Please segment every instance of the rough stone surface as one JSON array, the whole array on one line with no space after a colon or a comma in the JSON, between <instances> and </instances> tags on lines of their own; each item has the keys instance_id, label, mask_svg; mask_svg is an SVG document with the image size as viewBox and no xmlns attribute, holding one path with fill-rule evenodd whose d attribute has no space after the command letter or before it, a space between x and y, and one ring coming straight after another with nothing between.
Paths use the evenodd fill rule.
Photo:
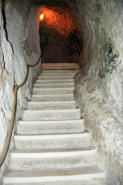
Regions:
<instances>
[{"instance_id":1,"label":"rough stone surface","mask_svg":"<svg viewBox=\"0 0 123 185\"><path fill-rule=\"evenodd\" d=\"M75 128L72 134L63 132L58 134L56 129L53 133L51 128L49 135L46 128L46 123L45 126L46 132L39 135L39 130L33 135L29 127L30 121L28 127L29 135L25 134L23 135L19 134L15 135L14 139L15 143L15 149L11 153L7 171L3 178L3 184L21 184L25 185L26 183L35 184L48 184L53 182L54 185L63 184L76 184L77 181L81 184L96 185L96 184L101 185L101 184L106 185L105 178L105 173L97 167L98 165L98 156L96 151L92 145L92 140L89 133L85 130L79 129L78 135L76 132L77 124L76 120L80 122L82 127L82 120L80 116L80 110L75 107L72 110L69 106L67 109L63 106L64 105L64 101L59 102L56 111L53 105L55 103L54 100L51 104L47 101L47 105L48 110L43 111L41 107L38 111L36 107L30 111L29 107L24 112L22 120L23 124L26 120L33 120L36 129L37 121L42 124L46 119L48 124L50 120L50 125L53 129L54 120L57 120L57 127L58 129L58 122L61 122L59 129L62 130L61 126L64 121L70 123L68 129L71 130L71 120L73 120L75 124ZM56 72L54 72L54 77L58 73L57 66L56 67ZM43 74L48 74L44 67L43 69ZM42 102L36 102L37 105ZM50 72L52 72L52 68L51 66ZM91 182L87 181L91 178ZM29 103L34 103L33 100ZM68 101L67 104L68 104L72 101ZM70 73L72 72L68 72L68 77ZM24 124L24 131L26 129ZM75 99L73 102L76 104ZM71 69L71 64L69 64L69 65ZM43 89L40 86L39 89ZM70 78L73 79L72 75ZM20 179L17 178L19 175ZM67 72L65 69L63 71ZM60 109L62 104L62 109ZM65 68L68 69L68 66ZM52 94L55 96L55 93ZM74 69L70 71L74 71ZM60 85L62 86L62 82ZM33 172L33 176L31 175Z\"/></svg>"},{"instance_id":2,"label":"rough stone surface","mask_svg":"<svg viewBox=\"0 0 123 185\"><path fill-rule=\"evenodd\" d=\"M24 80L26 72L26 63L31 64L35 63L39 57L40 53L39 37L38 32L38 21L34 20L37 19L37 12L34 7L34 9L30 11L30 1L20 1L15 0L11 1L7 1L4 8L0 0L0 134L0 154L1 154L5 141L7 134L12 112L13 98L13 90L14 84L20 84ZM30 99L32 83L36 78L41 68L39 63L39 65L31 70L29 79L24 87L19 90L18 97L18 103L17 110L16 119L20 118L22 110L26 105L27 99ZM32 21L36 22L34 27L32 30ZM25 42L28 42L28 46L23 47ZM0 171L2 175L4 164ZM27 47L31 45L31 48Z\"/></svg>"},{"instance_id":3,"label":"rough stone surface","mask_svg":"<svg viewBox=\"0 0 123 185\"><path fill-rule=\"evenodd\" d=\"M83 39L83 52L81 55L81 70L76 76L75 80L76 82L76 87L75 94L77 102L81 109L81 114L85 119L86 126L90 131L94 139L95 146L97 147L100 154L101 164L107 171L108 185L123 185L123 115L123 65L122 61L123 55L123 46L122 42L123 38L123 0L95 0L91 1L83 0L75 0L77 1L70 0L69 4L78 18L78 22L80 22L81 31ZM40 11L40 7L36 9L34 6L30 11L30 1L25 0L21 1L15 0L11 0L6 2L5 11L5 16L2 16L2 3L0 0L0 134L0 153L1 153L6 137L12 109L13 95L12 90L15 83L19 83L23 81L26 71L26 62L31 64L35 62L39 56L40 51L38 31L38 18ZM28 82L19 92L18 99L17 120L21 115L21 109L26 107L26 99L30 99L32 83L41 68L39 66L31 70ZM37 2L39 0L32 0Z\"/></svg>"},{"instance_id":4,"label":"rough stone surface","mask_svg":"<svg viewBox=\"0 0 123 185\"><path fill-rule=\"evenodd\" d=\"M123 96L122 92L123 78L123 65L121 61L123 57L123 47L122 43L123 35L123 21L123 11L122 13L123 6L123 2L119 0L117 1L96 0L92 1L84 1L78 0L77 5L79 10L79 14L78 16L81 22L81 28L83 36L83 41L84 49L83 53L81 57L81 71L77 75L75 79L76 83L76 88L75 95L79 106L80 106L82 115L85 119L86 126L92 134L97 148L100 154L101 164L107 170L108 185L123 185L123 129L122 104Z\"/></svg>"},{"instance_id":5,"label":"rough stone surface","mask_svg":"<svg viewBox=\"0 0 123 185\"><path fill-rule=\"evenodd\" d=\"M4 27L4 23L2 14L1 10L2 8L2 4L0 1L0 134L0 152L1 154L4 144L7 135L7 131L10 119L11 119L12 103L13 97L12 90L14 83L14 78L12 65L13 53L12 48L10 44L7 39L6 34ZM3 169L0 170L3 171Z\"/></svg>"}]
</instances>

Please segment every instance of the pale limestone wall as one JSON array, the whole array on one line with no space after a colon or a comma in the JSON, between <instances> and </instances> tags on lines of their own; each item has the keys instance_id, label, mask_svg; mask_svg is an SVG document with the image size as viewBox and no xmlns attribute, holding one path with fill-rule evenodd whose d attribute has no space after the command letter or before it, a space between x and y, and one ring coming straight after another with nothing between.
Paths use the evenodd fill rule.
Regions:
<instances>
[{"instance_id":1,"label":"pale limestone wall","mask_svg":"<svg viewBox=\"0 0 123 185\"><path fill-rule=\"evenodd\" d=\"M10 7L6 13L7 25L8 38L9 40L12 44L14 52L14 59L13 59L15 78L16 83L18 83L22 82L25 76L26 72L26 63L31 64L35 63L38 59L40 54L39 37L34 35L38 34L35 25L36 13L32 11L30 13L31 5L30 7L30 2L25 1L21 2L19 2L15 0L10 3ZM20 101L18 101L18 106L23 107L27 106L26 105L26 101L21 97L29 98L29 90L32 85L32 78L36 78L36 74L40 68L39 66L32 70L33 71L32 76L31 74L29 80L27 83L24 87L19 90ZM17 69L19 68L20 69L20 73L19 74ZM36 73L34 72L35 69ZM27 44L24 43L29 43Z\"/></svg>"},{"instance_id":2,"label":"pale limestone wall","mask_svg":"<svg viewBox=\"0 0 123 185\"><path fill-rule=\"evenodd\" d=\"M2 4L0 1L0 154L1 154L4 144L7 134L9 122L10 122L11 116L12 107L13 95L12 91L14 83L14 77L12 63L13 57L13 53L11 45L7 39L6 34L6 33L3 27L3 23L4 23L1 10L2 6ZM1 171L4 169L2 168L0 171Z\"/></svg>"},{"instance_id":3,"label":"pale limestone wall","mask_svg":"<svg viewBox=\"0 0 123 185\"><path fill-rule=\"evenodd\" d=\"M123 116L122 118L123 112L122 108L123 106L123 80L123 65L122 61L123 57L123 14L123 1L119 0L115 1L109 0L110 1L104 0L85 1L80 0L76 1L79 11L79 18L81 23L81 27L83 38L84 51L81 57L81 64L82 68L80 73L75 78L76 83L76 87L75 94L79 107L80 106L82 115L85 119L86 126L90 131L94 139L94 143L100 154L101 164L105 169L107 171L108 185L123 185Z\"/></svg>"},{"instance_id":4,"label":"pale limestone wall","mask_svg":"<svg viewBox=\"0 0 123 185\"><path fill-rule=\"evenodd\" d=\"M8 130L8 126L11 118L13 99L13 90L14 84L18 84L23 81L26 73L26 63L31 64L36 62L40 55L40 50L38 30L37 11L35 10L31 10L30 1L26 1L10 0L7 5L5 9L5 17L2 16L2 3L0 0L0 154L1 154ZM21 110L26 107L27 99L30 99L32 86L32 83L36 78L41 69L41 63L39 65L31 70L29 79L25 86L19 90L18 99L17 114L16 119L20 119L22 112ZM28 46L23 45L26 42L28 42ZM0 171L2 173L4 166L4 164ZM35 26L31 30L32 25ZM31 45L31 49L27 47Z\"/></svg>"},{"instance_id":5,"label":"pale limestone wall","mask_svg":"<svg viewBox=\"0 0 123 185\"><path fill-rule=\"evenodd\" d=\"M86 126L90 131L94 139L94 143L100 154L101 164L107 171L108 185L123 185L123 137L122 102L123 96L122 92L123 82L122 83L123 75L122 61L123 55L123 44L122 46L123 34L122 26L123 18L123 0L95 0L91 1L83 0L76 0L77 8L71 4L75 13L77 12L82 31L84 50L81 59L81 64L82 68L80 73L76 77L76 89L75 93L78 104L80 106L82 115L85 119ZM13 96L12 89L15 82L20 83L24 78L26 70L26 63L34 63L39 56L40 51L38 45L39 45L38 28L38 22L36 22L40 9L33 8L30 13L30 1L10 0L6 8L6 29L3 30L1 11L0 12L0 76L0 135L0 153L1 151L6 137L8 125L11 117L11 112ZM36 74L39 72L40 66L31 71L29 80L24 88L19 91L18 102L18 109L17 118L21 117L21 109L26 107L26 99L30 99L32 82L36 77ZM5 34L5 30L9 34Z\"/></svg>"},{"instance_id":6,"label":"pale limestone wall","mask_svg":"<svg viewBox=\"0 0 123 185\"><path fill-rule=\"evenodd\" d=\"M28 25L26 27L25 35L23 41L23 52L24 58L27 64L35 64L35 63L39 57L41 53L40 45L39 30L39 17L40 7L32 7L30 13L28 21ZM32 83L37 77L37 76L41 70L41 63L38 64L38 65L33 68L30 68L30 73L28 82L27 87L27 99L30 99L29 92L31 92L32 87Z\"/></svg>"}]
</instances>

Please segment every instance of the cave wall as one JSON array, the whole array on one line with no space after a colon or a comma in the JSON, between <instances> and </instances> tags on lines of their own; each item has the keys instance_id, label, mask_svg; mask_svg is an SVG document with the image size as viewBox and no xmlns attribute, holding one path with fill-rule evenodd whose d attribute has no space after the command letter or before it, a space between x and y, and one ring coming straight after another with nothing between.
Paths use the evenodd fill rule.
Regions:
<instances>
[{"instance_id":1,"label":"cave wall","mask_svg":"<svg viewBox=\"0 0 123 185\"><path fill-rule=\"evenodd\" d=\"M78 0L73 4L74 1L72 0L70 5L76 13L81 24L81 29L83 40L83 52L81 56L81 71L75 76L76 87L75 94L77 102L81 110L81 115L84 116L86 126L90 131L94 140L94 143L100 155L100 161L101 165L107 172L108 185L122 185L123 183L123 135L123 120L122 116L123 106L122 102L123 98L123 66L122 62L123 54L123 47L122 43L123 37L122 23L123 11L123 0L95 0L91 1L83 0ZM36 8L32 8L30 12L31 1L23 0L24 1L12 0L6 2L5 13L5 17L2 16L2 3L0 0L0 134L0 153L1 153L6 137L11 116L13 99L13 94L12 90L15 83L19 83L23 81L26 71L26 63L33 63L38 59L40 52L38 29L38 24L37 20L40 12L40 7L37 12ZM22 109L26 107L27 99L30 99L32 83L40 70L40 66L39 66L31 70L28 82L26 84L19 92L18 99L17 119L21 117Z\"/></svg>"},{"instance_id":2,"label":"cave wall","mask_svg":"<svg viewBox=\"0 0 123 185\"><path fill-rule=\"evenodd\" d=\"M0 154L1 154L4 144L7 134L8 124L9 126L9 121L11 118L11 111L13 96L12 91L14 83L14 78L12 64L13 57L13 53L11 45L8 41L6 37L6 33L3 27L3 23L2 8L2 2L0 2ZM9 54L5 55L6 51ZM1 171L4 169L2 168L0 171ZM6 64L5 62L6 60Z\"/></svg>"},{"instance_id":3,"label":"cave wall","mask_svg":"<svg viewBox=\"0 0 123 185\"><path fill-rule=\"evenodd\" d=\"M123 55L123 46L122 42L123 38L123 1L119 0L115 1L116 0L97 0L91 1L79 0L76 1L79 12L78 17L81 23L81 27L83 38L83 53L81 56L81 69L79 73L75 76L76 87L75 94L77 102L81 110L81 114L85 119L85 123L87 128L91 133L94 140L94 143L100 155L100 162L103 167L107 173L108 185L123 185L123 116L122 118L123 112L123 65L122 61Z\"/></svg>"},{"instance_id":4,"label":"cave wall","mask_svg":"<svg viewBox=\"0 0 123 185\"><path fill-rule=\"evenodd\" d=\"M30 64L34 64L38 60L40 55L39 32L38 21L37 17L39 12L35 8L31 9L30 1L22 0L24 1L12 0L10 1L6 1L5 8L4 6L2 12L2 3L0 0L0 134L0 155L4 145L8 130L9 123L11 118L12 111L13 97L13 88L15 84L20 84L24 80L26 72L26 63ZM41 64L37 65L39 66L32 68L30 72L29 78L25 86L19 90L18 97L16 120L17 120L21 117L22 111L26 107L28 98L30 100L32 85L33 82L36 78L41 69ZM0 170L1 175L5 165L4 164Z\"/></svg>"}]
</instances>

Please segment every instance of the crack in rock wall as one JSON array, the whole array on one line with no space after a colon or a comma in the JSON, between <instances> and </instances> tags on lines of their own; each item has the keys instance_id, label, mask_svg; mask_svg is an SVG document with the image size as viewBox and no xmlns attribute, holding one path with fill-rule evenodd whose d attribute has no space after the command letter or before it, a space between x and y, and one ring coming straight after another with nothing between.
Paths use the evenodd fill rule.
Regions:
<instances>
[{"instance_id":1,"label":"crack in rock wall","mask_svg":"<svg viewBox=\"0 0 123 185\"><path fill-rule=\"evenodd\" d=\"M100 155L101 164L107 172L108 185L123 185L123 116L122 118L123 112L123 65L122 61L123 55L123 46L122 42L123 38L123 1L121 0L114 1L110 0L94 0L92 1L78 0L76 1L79 12L78 17L81 23L81 27L83 38L83 52L81 56L81 71L75 76L76 86L75 95L79 106L81 109L81 115L85 118L85 122L86 126L90 131L94 140L94 143Z\"/></svg>"},{"instance_id":2,"label":"crack in rock wall","mask_svg":"<svg viewBox=\"0 0 123 185\"><path fill-rule=\"evenodd\" d=\"M12 94L14 83L14 77L12 63L13 57L13 53L11 45L8 41L6 37L6 33L4 27L4 23L2 13L2 2L0 2L0 152L1 154L4 145L8 130L9 123L11 118L12 107L13 97L13 92ZM2 173L2 171L4 167L0 170Z\"/></svg>"},{"instance_id":3,"label":"crack in rock wall","mask_svg":"<svg viewBox=\"0 0 123 185\"><path fill-rule=\"evenodd\" d=\"M81 29L83 40L83 52L81 55L81 69L75 78L76 86L75 95L81 110L81 114L85 119L86 126L90 131L94 140L94 143L100 155L100 163L107 172L108 185L123 185L123 128L123 120L122 115L123 107L122 103L123 97L122 90L123 92L123 65L122 61L123 55L123 47L122 43L123 35L123 10L123 0L95 0L91 1L83 0L77 0L75 5L73 0L69 1L70 5L76 13L80 23L81 23ZM6 7L5 17L2 16L1 11L2 5L0 0L0 79L0 129L1 133L0 138L0 153L1 151L7 134L8 126L11 116L13 97L12 91L14 84L23 81L26 71L26 63L34 63L39 56L40 51L38 31L38 24L37 19L39 15L39 9L34 8L34 6L30 12L31 6L30 1L25 0L21 1L15 0L9 0ZM39 71L40 65L34 69L31 70L29 79L27 83L19 92L18 100L17 119L21 117L21 110L26 107L26 103L27 99L30 99L32 83Z\"/></svg>"},{"instance_id":4,"label":"crack in rock wall","mask_svg":"<svg viewBox=\"0 0 123 185\"><path fill-rule=\"evenodd\" d=\"M39 58L40 54L39 33L39 29L38 25L39 25L37 17L38 17L38 12L36 8L31 9L31 5L30 1L22 0L24 1L13 0L9 0L11 1L7 1L7 5L4 7L2 7L2 3L0 0L0 134L0 155L4 145L8 130L8 126L10 122L12 112L13 98L13 88L15 84L20 84L24 80L26 73L26 63L31 64L36 63ZM22 111L27 105L27 100L30 99L32 86L33 82L36 78L41 69L40 63L38 66L31 69L30 73L29 78L25 86L19 90L18 97L16 120L17 120L21 117ZM4 170L5 165L3 165L0 171L2 175L3 168ZM11 147L11 149L13 145L13 141Z\"/></svg>"}]
</instances>

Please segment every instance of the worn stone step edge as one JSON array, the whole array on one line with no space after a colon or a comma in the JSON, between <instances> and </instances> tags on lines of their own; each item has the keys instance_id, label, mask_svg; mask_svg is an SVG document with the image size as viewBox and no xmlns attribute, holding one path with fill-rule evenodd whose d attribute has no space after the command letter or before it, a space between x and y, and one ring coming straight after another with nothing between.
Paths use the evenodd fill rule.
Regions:
<instances>
[{"instance_id":1,"label":"worn stone step edge","mask_svg":"<svg viewBox=\"0 0 123 185\"><path fill-rule=\"evenodd\" d=\"M66 126L70 126L68 127L70 128L74 126L75 128L75 125L78 129L78 125L80 130L80 126L83 131L85 128L84 124L84 120L72 120L56 121L20 121L22 120L18 121L17 126L17 130L19 126L20 127L24 127L27 126L25 127L35 126L35 128L39 127L39 126L43 127L43 125L45 129L46 125L50 125L48 126L50 127L54 126L54 129L56 126L56 128L60 126L60 128L64 126L65 126L66 129ZM81 130L80 131L81 133Z\"/></svg>"},{"instance_id":2,"label":"worn stone step edge","mask_svg":"<svg viewBox=\"0 0 123 185\"><path fill-rule=\"evenodd\" d=\"M68 74L64 75L57 75L53 74L55 75L44 75L38 76L38 79L44 78L48 78L51 79L49 78L53 79L51 78L60 79L73 79L74 75L66 75Z\"/></svg>"},{"instance_id":3,"label":"worn stone step edge","mask_svg":"<svg viewBox=\"0 0 123 185\"><path fill-rule=\"evenodd\" d=\"M64 80L62 81L67 80L65 81L69 80L73 80L74 79L74 75L73 77L71 76L41 76L36 79L38 80Z\"/></svg>"},{"instance_id":4,"label":"worn stone step edge","mask_svg":"<svg viewBox=\"0 0 123 185\"><path fill-rule=\"evenodd\" d=\"M51 69L55 69L66 70L70 70L79 69L79 66L77 65L57 65L58 63L53 64L52 62L52 65L43 65L42 63L42 67L44 70Z\"/></svg>"},{"instance_id":5,"label":"worn stone step edge","mask_svg":"<svg viewBox=\"0 0 123 185\"><path fill-rule=\"evenodd\" d=\"M32 90L33 93L44 92L46 92L48 95L48 92L52 92L56 93L61 92L65 93L69 92L67 93L72 93L74 90L74 88L69 87L71 88L66 87L65 89L65 87L63 88L58 87L60 88L38 88L34 87ZM46 95L46 94L45 93L45 95Z\"/></svg>"},{"instance_id":6,"label":"worn stone step edge","mask_svg":"<svg viewBox=\"0 0 123 185\"><path fill-rule=\"evenodd\" d=\"M64 94L58 95L52 95L54 94L50 95L34 95L33 93L31 100L31 101L40 102L48 102L55 101L53 102L58 101L73 101L74 99L73 92L72 94L68 94L62 95Z\"/></svg>"},{"instance_id":7,"label":"worn stone step edge","mask_svg":"<svg viewBox=\"0 0 123 185\"><path fill-rule=\"evenodd\" d=\"M82 120L67 120L61 121L63 120L59 121L60 120L56 121L24 121L20 120L18 121L18 125L21 125L21 123L24 127L24 125L28 125L29 127L30 124L39 125L44 124L42 125L48 124L52 124L50 125L54 124L58 125L56 124L69 124L70 126L71 122L73 124L84 124L84 119L80 119Z\"/></svg>"},{"instance_id":8,"label":"worn stone step edge","mask_svg":"<svg viewBox=\"0 0 123 185\"><path fill-rule=\"evenodd\" d=\"M50 109L50 110L55 108L58 109L71 109L76 108L76 102L74 101L62 101L58 102L60 101L54 102L55 101L51 102L34 102L30 101L32 102L28 102L28 110L36 110L34 109L38 110L36 109L41 110L46 110Z\"/></svg>"},{"instance_id":9,"label":"worn stone step edge","mask_svg":"<svg viewBox=\"0 0 123 185\"><path fill-rule=\"evenodd\" d=\"M77 138L84 138L89 136L90 138L90 134L87 132L83 133L77 134L68 134L60 135L62 134L57 135L59 134L53 135L28 135L30 136L24 135L25 136L21 135L16 135L14 136L15 140L25 141L25 140L29 141L33 140L37 141L35 140L39 140L42 139L40 140L44 139L42 140L52 139L57 140L55 139L59 140L57 139L63 139L63 140L67 139L74 138L77 140Z\"/></svg>"},{"instance_id":10,"label":"worn stone step edge","mask_svg":"<svg viewBox=\"0 0 123 185\"><path fill-rule=\"evenodd\" d=\"M71 133L72 134L77 133L81 133L85 131L84 120L73 120L67 121L67 120L65 121L18 121L17 128L17 133L20 134L24 135L25 134L29 135L30 134L47 134L67 134Z\"/></svg>"},{"instance_id":11,"label":"worn stone step edge","mask_svg":"<svg viewBox=\"0 0 123 185\"><path fill-rule=\"evenodd\" d=\"M80 110L78 109L63 109L65 110L59 109L61 110L24 110L22 118L22 120L27 120L27 121L31 120L32 121L36 120L38 121L43 120L41 121L46 120L71 120L69 119L73 120L80 119Z\"/></svg>"},{"instance_id":12,"label":"worn stone step edge","mask_svg":"<svg viewBox=\"0 0 123 185\"><path fill-rule=\"evenodd\" d=\"M48 159L55 158L53 159L58 158L59 160L59 156L61 158L68 157L72 157L76 156L75 157L79 155L81 156L83 155L85 156L90 155L92 154L97 156L97 153L95 149L90 149L90 150L74 151L65 151L61 152L63 151L57 152L39 152L39 149L37 153L36 151L34 152L29 152L31 151L27 152L29 151L24 152L17 150L19 151L15 150L17 151L13 151L10 153L10 157L16 158L20 159L18 158L27 159L25 158L30 159L28 158L33 159L40 158L44 159L45 158L50 158Z\"/></svg>"},{"instance_id":13,"label":"worn stone step edge","mask_svg":"<svg viewBox=\"0 0 123 185\"><path fill-rule=\"evenodd\" d=\"M39 88L35 87L34 86L33 91L35 90L39 90L42 91L40 90L44 91L42 90L47 91L45 90L50 91L68 91L66 90L70 91L73 91L74 89L74 87L61 87L57 88L59 87L55 88L51 88L53 87L47 88L49 87L45 88Z\"/></svg>"},{"instance_id":14,"label":"worn stone step edge","mask_svg":"<svg viewBox=\"0 0 123 185\"><path fill-rule=\"evenodd\" d=\"M53 62L48 63L48 62L42 64L43 67L48 66L71 66L71 65L75 66L79 66L79 64L74 62L66 62L68 61L64 62L56 62L58 63L51 61Z\"/></svg>"},{"instance_id":15,"label":"worn stone step edge","mask_svg":"<svg viewBox=\"0 0 123 185\"><path fill-rule=\"evenodd\" d=\"M56 84L51 83L53 84L50 83L44 84L35 83L33 86L35 89L35 87L38 88L57 88L68 87L66 88L70 87L74 87L74 83L68 83L64 84L66 83L59 84L55 83Z\"/></svg>"},{"instance_id":16,"label":"worn stone step edge","mask_svg":"<svg viewBox=\"0 0 123 185\"><path fill-rule=\"evenodd\" d=\"M54 90L52 91L57 90L69 90L67 91L72 90L74 90L74 87L67 87L65 88L33 88L33 90L48 90L46 91L51 90L49 91Z\"/></svg>"},{"instance_id":17,"label":"worn stone step edge","mask_svg":"<svg viewBox=\"0 0 123 185\"><path fill-rule=\"evenodd\" d=\"M53 65L49 65L45 66L43 64L42 69L45 70L51 69L56 70L76 70L80 68L78 65L70 65L62 66L64 65L58 66L57 64L57 63Z\"/></svg>"},{"instance_id":18,"label":"worn stone step edge","mask_svg":"<svg viewBox=\"0 0 123 185\"><path fill-rule=\"evenodd\" d=\"M57 113L55 114L60 113L80 113L80 110L78 109L64 109L66 110L62 109L60 110L24 110L23 113L31 113L29 114L35 113L33 114L38 113L40 114L41 113ZM34 121L33 119L32 121ZM43 119L42 121L44 121ZM64 120L64 119L63 118L63 120ZM40 120L39 119L39 121L40 121ZM47 121L48 121L48 120L47 119ZM49 121L50 121L50 120L49 119ZM55 120L54 119L54 121L55 121ZM60 121L60 120L59 119L59 121Z\"/></svg>"},{"instance_id":19,"label":"worn stone step edge","mask_svg":"<svg viewBox=\"0 0 123 185\"><path fill-rule=\"evenodd\" d=\"M41 72L43 73L39 74L39 77L44 76L62 76L60 77L64 76L68 76L72 77L77 73L69 73L71 72L65 73L61 73L55 72L51 72L47 73L49 72L45 73L47 72Z\"/></svg>"},{"instance_id":20,"label":"worn stone step edge","mask_svg":"<svg viewBox=\"0 0 123 185\"><path fill-rule=\"evenodd\" d=\"M52 84L59 83L57 84L61 83L59 84L63 83L64 84L69 83L73 83L74 85L74 79L64 80L60 79L54 80L51 79L47 80L43 79L45 80L37 79L35 82L35 84L48 84L46 83Z\"/></svg>"},{"instance_id":21,"label":"worn stone step edge","mask_svg":"<svg viewBox=\"0 0 123 185\"><path fill-rule=\"evenodd\" d=\"M52 95L54 94L48 95L43 94L45 95L36 95L32 94L32 97L43 97L41 98L45 97L43 98L48 97L52 97L50 98L55 97L64 97L62 98L67 97L73 97L74 99L73 93L69 94L62 94L58 95L60 94L56 95Z\"/></svg>"},{"instance_id":22,"label":"worn stone step edge","mask_svg":"<svg viewBox=\"0 0 123 185\"><path fill-rule=\"evenodd\" d=\"M15 135L14 137L15 143L20 142L24 142L23 145L25 142L40 141L38 142L42 141L46 141L46 142L50 140L51 141L53 142L56 141L54 142L58 141L57 145L60 141L60 143L66 143L67 145L67 142L72 140L73 138L75 141L75 145L76 144L76 140L77 141L81 139L81 142L87 142L87 138L88 139L89 145L90 146L92 146L92 144L90 145L91 141L91 137L89 133L87 132L82 132L84 133L70 134L57 134L51 135L53 134L45 135ZM52 145L52 143L48 143L50 144L46 143L49 145L47 146ZM72 148L72 144L70 147ZM33 142L32 145L34 144ZM82 145L81 147L83 147ZM87 143L86 144L87 146Z\"/></svg>"},{"instance_id":23,"label":"worn stone step edge","mask_svg":"<svg viewBox=\"0 0 123 185\"><path fill-rule=\"evenodd\" d=\"M61 182L66 182L65 185L66 185L70 182L69 181L75 182L80 181L87 181L93 179L105 179L106 177L104 173L97 167L94 167L90 170L92 171L86 172L88 171L87 169L85 174L85 170L83 170L84 172L83 174L81 170L77 175L75 172L68 175L66 175L66 171L61 174L63 175L57 175L53 174L50 176L46 175L42 175L42 172L38 171L34 171L14 172L15 171L7 173L3 180L4 184L5 185L5 183L7 184L14 185L16 183L20 183L19 185L24 183L28 185L30 185L32 183L48 183L48 184L52 182L56 183ZM76 182L75 184L72 185L76 185ZM100 185L99 183L98 185ZM105 183L104 185L106 185ZM80 183L81 185L81 182ZM28 183L30 184L27 184Z\"/></svg>"},{"instance_id":24,"label":"worn stone step edge","mask_svg":"<svg viewBox=\"0 0 123 185\"><path fill-rule=\"evenodd\" d=\"M40 84L40 83L35 82L34 85L74 85L74 81L70 82L72 81L68 82L63 82L62 80L62 83L60 83L56 81L56 83L49 83L51 82L47 83L46 84L45 80L42 80L43 83Z\"/></svg>"},{"instance_id":25,"label":"worn stone step edge","mask_svg":"<svg viewBox=\"0 0 123 185\"><path fill-rule=\"evenodd\" d=\"M40 114L41 113L57 113L55 114L60 113L80 113L80 110L78 109L64 109L66 110L62 109L60 110L24 110L23 113L32 113L30 114L35 113L33 114L38 113ZM34 121L33 119L32 121ZM64 119L63 118L63 120L64 120ZM42 121L43 121L43 120L42 119ZM55 120L54 119L54 121L55 121ZM59 119L59 121L60 121L60 120Z\"/></svg>"},{"instance_id":26,"label":"worn stone step edge","mask_svg":"<svg viewBox=\"0 0 123 185\"><path fill-rule=\"evenodd\" d=\"M75 73L79 72L78 68L77 70L44 70L38 75L47 74L61 74L59 75L64 74L77 74Z\"/></svg>"},{"instance_id":27,"label":"worn stone step edge","mask_svg":"<svg viewBox=\"0 0 123 185\"><path fill-rule=\"evenodd\" d=\"M42 169L42 171L45 167L45 170L51 169L52 170L57 169L55 170L60 170L65 169L79 167L87 167L91 165L97 165L98 163L98 158L96 150L85 150L81 151L77 151L51 152L29 152L31 151L25 152L15 151L11 152L10 156L10 160L9 167L8 165L9 170L19 170L38 169ZM32 165L33 163L33 167Z\"/></svg>"},{"instance_id":28,"label":"worn stone step edge","mask_svg":"<svg viewBox=\"0 0 123 185\"><path fill-rule=\"evenodd\" d=\"M14 138L15 148L19 150L25 149L28 150L45 150L49 151L56 150L63 150L70 149L70 150L74 149L79 150L77 149L92 147L93 145L90 134L87 132L83 132L81 133L63 134L49 134L41 135L15 135Z\"/></svg>"}]
</instances>

